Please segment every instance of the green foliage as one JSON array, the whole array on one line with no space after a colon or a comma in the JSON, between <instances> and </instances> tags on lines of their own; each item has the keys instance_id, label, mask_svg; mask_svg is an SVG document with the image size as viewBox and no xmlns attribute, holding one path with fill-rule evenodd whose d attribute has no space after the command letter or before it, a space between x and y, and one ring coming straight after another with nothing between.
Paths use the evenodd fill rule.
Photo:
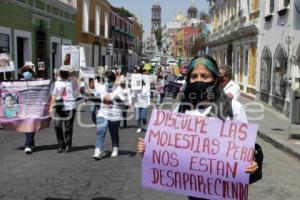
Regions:
<instances>
[{"instance_id":1,"label":"green foliage","mask_svg":"<svg viewBox=\"0 0 300 200\"><path fill-rule=\"evenodd\" d=\"M162 28L160 27L156 29L155 32L155 36L157 45L160 50L162 43Z\"/></svg>"},{"instance_id":2,"label":"green foliage","mask_svg":"<svg viewBox=\"0 0 300 200\"><path fill-rule=\"evenodd\" d=\"M127 17L134 17L135 15L123 7L119 8L116 8L119 13L121 13L122 16Z\"/></svg>"},{"instance_id":3,"label":"green foliage","mask_svg":"<svg viewBox=\"0 0 300 200\"><path fill-rule=\"evenodd\" d=\"M199 16L201 20L205 21L209 21L209 15L205 12L203 11L199 13Z\"/></svg>"}]
</instances>

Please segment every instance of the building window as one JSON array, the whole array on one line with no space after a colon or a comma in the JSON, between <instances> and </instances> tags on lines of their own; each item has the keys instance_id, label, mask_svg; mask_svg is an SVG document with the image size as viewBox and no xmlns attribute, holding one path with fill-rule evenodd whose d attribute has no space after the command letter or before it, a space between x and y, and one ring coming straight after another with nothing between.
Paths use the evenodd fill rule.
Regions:
<instances>
[{"instance_id":1,"label":"building window","mask_svg":"<svg viewBox=\"0 0 300 200\"><path fill-rule=\"evenodd\" d=\"M255 11L259 9L259 0L252 0L251 3L251 11Z\"/></svg>"},{"instance_id":2,"label":"building window","mask_svg":"<svg viewBox=\"0 0 300 200\"><path fill-rule=\"evenodd\" d=\"M267 48L266 47L263 51L261 61L261 71L260 84L261 96L261 100L267 103L268 103L269 99L269 93L271 89L271 84L272 60L272 56L270 50Z\"/></svg>"},{"instance_id":3,"label":"building window","mask_svg":"<svg viewBox=\"0 0 300 200\"><path fill-rule=\"evenodd\" d=\"M82 28L83 32L89 32L89 2L90 4L89 0L84 0L83 3L83 20L82 24L83 26Z\"/></svg>"},{"instance_id":4,"label":"building window","mask_svg":"<svg viewBox=\"0 0 300 200\"><path fill-rule=\"evenodd\" d=\"M276 50L274 58L273 78L273 96L280 97L284 99L285 97L286 83L287 83L286 79L287 65L287 55L284 49L279 45Z\"/></svg>"},{"instance_id":5,"label":"building window","mask_svg":"<svg viewBox=\"0 0 300 200\"><path fill-rule=\"evenodd\" d=\"M270 0L269 10L270 8L269 12L270 14L274 12L274 0Z\"/></svg>"},{"instance_id":6,"label":"building window","mask_svg":"<svg viewBox=\"0 0 300 200\"><path fill-rule=\"evenodd\" d=\"M289 6L290 4L290 0L279 0L279 10L283 9Z\"/></svg>"},{"instance_id":7,"label":"building window","mask_svg":"<svg viewBox=\"0 0 300 200\"><path fill-rule=\"evenodd\" d=\"M104 34L105 38L108 38L108 19L109 21L108 16L108 14L109 13L105 12L105 33L104 31L105 35Z\"/></svg>"},{"instance_id":8,"label":"building window","mask_svg":"<svg viewBox=\"0 0 300 200\"><path fill-rule=\"evenodd\" d=\"M10 51L10 39L9 35L1 33L0 34L0 53L9 53Z\"/></svg>"},{"instance_id":9,"label":"building window","mask_svg":"<svg viewBox=\"0 0 300 200\"><path fill-rule=\"evenodd\" d=\"M95 18L96 16L95 23L95 33L98 37L100 34L100 24L101 20L100 15L101 17L100 12L100 7L96 6L96 14Z\"/></svg>"}]
</instances>

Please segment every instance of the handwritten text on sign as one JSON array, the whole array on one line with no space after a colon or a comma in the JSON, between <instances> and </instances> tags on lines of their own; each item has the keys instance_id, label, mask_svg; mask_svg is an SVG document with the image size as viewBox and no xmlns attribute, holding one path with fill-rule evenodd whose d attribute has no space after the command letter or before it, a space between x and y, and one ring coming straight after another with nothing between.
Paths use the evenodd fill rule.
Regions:
<instances>
[{"instance_id":1,"label":"handwritten text on sign","mask_svg":"<svg viewBox=\"0 0 300 200\"><path fill-rule=\"evenodd\" d=\"M174 113L155 109L152 113L145 139L146 149L143 160L143 186L153 188L159 190L179 193L181 194L210 199L248 199L248 193L249 174L245 174L245 169L251 164L255 150L254 148L257 132L257 125L231 121L224 122L218 119L197 117L180 113Z\"/></svg>"}]
</instances>

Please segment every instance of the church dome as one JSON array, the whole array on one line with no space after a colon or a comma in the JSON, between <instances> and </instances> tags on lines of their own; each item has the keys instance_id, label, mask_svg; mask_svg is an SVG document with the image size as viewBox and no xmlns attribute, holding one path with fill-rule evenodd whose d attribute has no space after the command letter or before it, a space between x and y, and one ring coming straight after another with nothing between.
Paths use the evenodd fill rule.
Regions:
<instances>
[{"instance_id":1,"label":"church dome","mask_svg":"<svg viewBox=\"0 0 300 200\"><path fill-rule=\"evenodd\" d=\"M158 2L157 0L156 0L153 6L152 5L152 9L161 9L161 7Z\"/></svg>"},{"instance_id":2,"label":"church dome","mask_svg":"<svg viewBox=\"0 0 300 200\"><path fill-rule=\"evenodd\" d=\"M180 12L178 12L176 16L176 20L178 21L182 21L184 19L184 15Z\"/></svg>"},{"instance_id":3,"label":"church dome","mask_svg":"<svg viewBox=\"0 0 300 200\"><path fill-rule=\"evenodd\" d=\"M191 6L189 7L188 11L197 11L198 10L196 6L195 5L194 1L193 1Z\"/></svg>"}]
</instances>

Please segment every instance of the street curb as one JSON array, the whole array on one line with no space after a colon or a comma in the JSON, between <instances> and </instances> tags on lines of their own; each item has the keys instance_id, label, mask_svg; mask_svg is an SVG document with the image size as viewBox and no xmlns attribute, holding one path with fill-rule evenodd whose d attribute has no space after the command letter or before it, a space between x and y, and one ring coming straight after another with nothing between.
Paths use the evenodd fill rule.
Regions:
<instances>
[{"instance_id":1,"label":"street curb","mask_svg":"<svg viewBox=\"0 0 300 200\"><path fill-rule=\"evenodd\" d=\"M300 161L300 152L298 152L292 148L292 146L287 145L282 142L279 141L275 139L260 131L258 131L258 135L260 138L274 146L276 148L283 151L284 152L292 156Z\"/></svg>"}]
</instances>

